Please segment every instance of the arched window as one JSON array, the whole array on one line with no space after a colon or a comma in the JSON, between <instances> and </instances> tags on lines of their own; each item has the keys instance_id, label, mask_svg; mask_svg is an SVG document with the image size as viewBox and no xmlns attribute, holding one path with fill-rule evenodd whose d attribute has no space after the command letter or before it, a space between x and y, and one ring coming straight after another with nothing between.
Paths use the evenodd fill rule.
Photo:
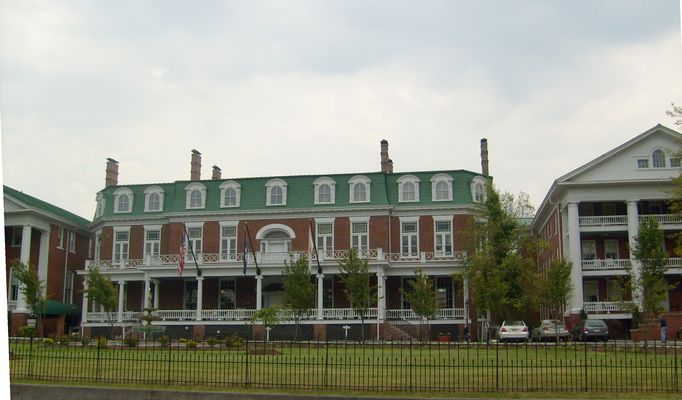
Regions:
<instances>
[{"instance_id":1,"label":"arched window","mask_svg":"<svg viewBox=\"0 0 682 400\"><path fill-rule=\"evenodd\" d=\"M331 201L331 189L330 185L326 184L322 184L319 188L318 197L318 203L330 203Z\"/></svg>"},{"instance_id":2,"label":"arched window","mask_svg":"<svg viewBox=\"0 0 682 400\"><path fill-rule=\"evenodd\" d=\"M282 187L278 186L275 186L271 188L270 202L271 205L279 205L283 204L283 194Z\"/></svg>"},{"instance_id":3,"label":"arched window","mask_svg":"<svg viewBox=\"0 0 682 400\"><path fill-rule=\"evenodd\" d=\"M125 188L118 188L114 193L114 213L128 213L132 211L133 201L133 193L131 189Z\"/></svg>"},{"instance_id":4,"label":"arched window","mask_svg":"<svg viewBox=\"0 0 682 400\"><path fill-rule=\"evenodd\" d=\"M653 151L652 156L652 163L654 168L664 168L666 167L665 154L662 150L658 149L657 149Z\"/></svg>"},{"instance_id":5,"label":"arched window","mask_svg":"<svg viewBox=\"0 0 682 400\"><path fill-rule=\"evenodd\" d=\"M186 186L186 209L200 209L205 207L206 187L202 184L197 182L193 182Z\"/></svg>"},{"instance_id":6,"label":"arched window","mask_svg":"<svg viewBox=\"0 0 682 400\"><path fill-rule=\"evenodd\" d=\"M240 184L234 181L225 181L220 185L221 193L221 207L240 207L240 198L241 188Z\"/></svg>"},{"instance_id":7,"label":"arched window","mask_svg":"<svg viewBox=\"0 0 682 400\"><path fill-rule=\"evenodd\" d=\"M286 190L287 186L286 182L282 179L276 178L277 179L272 179L266 183L267 196L266 201L267 206L275 206L286 205L286 197L287 195Z\"/></svg>"},{"instance_id":8,"label":"arched window","mask_svg":"<svg viewBox=\"0 0 682 400\"><path fill-rule=\"evenodd\" d=\"M200 208L202 203L202 192L198 189L196 189L191 191L190 196L190 208Z\"/></svg>"},{"instance_id":9,"label":"arched window","mask_svg":"<svg viewBox=\"0 0 682 400\"><path fill-rule=\"evenodd\" d=\"M314 204L335 204L335 181L328 177L322 177L317 179L312 183L315 187L315 195Z\"/></svg>"},{"instance_id":10,"label":"arched window","mask_svg":"<svg viewBox=\"0 0 682 400\"><path fill-rule=\"evenodd\" d=\"M400 177L397 181L398 185L399 196L399 202L414 202L419 201L419 185L420 179L413 175L405 175Z\"/></svg>"},{"instance_id":11,"label":"arched window","mask_svg":"<svg viewBox=\"0 0 682 400\"><path fill-rule=\"evenodd\" d=\"M350 190L350 202L355 203L370 202L370 179L364 176L355 176L349 180Z\"/></svg>"},{"instance_id":12,"label":"arched window","mask_svg":"<svg viewBox=\"0 0 682 400\"><path fill-rule=\"evenodd\" d=\"M451 201L453 197L452 183L453 179L450 175L444 174L437 174L431 178L432 192L432 201Z\"/></svg>"},{"instance_id":13,"label":"arched window","mask_svg":"<svg viewBox=\"0 0 682 400\"><path fill-rule=\"evenodd\" d=\"M473 178L470 186L471 190L472 201L477 203L481 203L485 202L486 198L486 189L487 180L482 176L477 176Z\"/></svg>"},{"instance_id":14,"label":"arched window","mask_svg":"<svg viewBox=\"0 0 682 400\"><path fill-rule=\"evenodd\" d=\"M163 189L157 186L153 186L145 189L145 212L162 211L163 207Z\"/></svg>"},{"instance_id":15,"label":"arched window","mask_svg":"<svg viewBox=\"0 0 682 400\"><path fill-rule=\"evenodd\" d=\"M366 201L367 198L366 193L366 188L365 184L361 183L358 183L354 185L353 190L353 201L356 202L362 202Z\"/></svg>"}]
</instances>

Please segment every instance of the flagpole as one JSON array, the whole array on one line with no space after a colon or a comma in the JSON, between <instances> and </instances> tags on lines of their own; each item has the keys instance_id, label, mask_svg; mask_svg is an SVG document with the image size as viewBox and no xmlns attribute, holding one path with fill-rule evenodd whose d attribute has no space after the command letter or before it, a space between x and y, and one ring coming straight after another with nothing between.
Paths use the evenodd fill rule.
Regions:
<instances>
[{"instance_id":1,"label":"flagpole","mask_svg":"<svg viewBox=\"0 0 682 400\"><path fill-rule=\"evenodd\" d=\"M318 274L322 275L322 269L320 264L318 251L316 246L316 242L312 235L313 229L312 223L312 219L309 219L309 225L311 234L309 236L309 240L311 240L313 245L313 248L318 268Z\"/></svg>"},{"instance_id":2,"label":"flagpole","mask_svg":"<svg viewBox=\"0 0 682 400\"><path fill-rule=\"evenodd\" d=\"M202 276L202 272L199 268L196 256L193 248L192 243L189 239L189 236L187 228L185 224L183 222L184 232L187 238L187 243L193 258L197 272L197 276Z\"/></svg>"},{"instance_id":3,"label":"flagpole","mask_svg":"<svg viewBox=\"0 0 682 400\"><path fill-rule=\"evenodd\" d=\"M248 240L249 246L250 247L253 259L256 266L256 274L259 275L261 274L260 268L259 268L256 256L251 238L250 232L248 226L246 222L244 223L245 227L246 235ZM245 255L244 253L244 257L247 257L246 253Z\"/></svg>"}]
</instances>

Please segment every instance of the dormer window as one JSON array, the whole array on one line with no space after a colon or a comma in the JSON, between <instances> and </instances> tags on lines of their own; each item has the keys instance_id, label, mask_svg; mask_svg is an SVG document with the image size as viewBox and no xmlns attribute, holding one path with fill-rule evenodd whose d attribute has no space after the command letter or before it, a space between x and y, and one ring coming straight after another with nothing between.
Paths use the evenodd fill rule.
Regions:
<instances>
[{"instance_id":1,"label":"dormer window","mask_svg":"<svg viewBox=\"0 0 682 400\"><path fill-rule=\"evenodd\" d=\"M196 182L190 184L186 186L186 209L201 209L205 208L206 189L204 185L200 183Z\"/></svg>"},{"instance_id":2,"label":"dormer window","mask_svg":"<svg viewBox=\"0 0 682 400\"><path fill-rule=\"evenodd\" d=\"M281 179L277 178L276 179L272 179L266 183L266 206L279 206L286 205L287 195L287 185L285 181Z\"/></svg>"},{"instance_id":3,"label":"dormer window","mask_svg":"<svg viewBox=\"0 0 682 400\"><path fill-rule=\"evenodd\" d=\"M479 203L484 203L486 199L486 186L487 182L485 178L481 176L476 176L472 181L471 185L471 189L472 201Z\"/></svg>"},{"instance_id":4,"label":"dormer window","mask_svg":"<svg viewBox=\"0 0 682 400\"><path fill-rule=\"evenodd\" d=\"M225 208L230 207L240 207L240 201L241 187L239 183L230 180L224 182L220 185L221 193L221 207Z\"/></svg>"},{"instance_id":5,"label":"dormer window","mask_svg":"<svg viewBox=\"0 0 682 400\"><path fill-rule=\"evenodd\" d=\"M450 175L444 174L438 174L431 177L432 195L432 201L452 201L453 197L452 183L453 179Z\"/></svg>"},{"instance_id":6,"label":"dormer window","mask_svg":"<svg viewBox=\"0 0 682 400\"><path fill-rule=\"evenodd\" d=\"M365 176L360 175L352 178L348 181L349 185L350 199L349 198L350 203L363 203L370 202L370 186L371 180Z\"/></svg>"},{"instance_id":7,"label":"dormer window","mask_svg":"<svg viewBox=\"0 0 682 400\"><path fill-rule=\"evenodd\" d=\"M128 188L118 188L114 193L114 213L129 213L132 211L133 201L133 192Z\"/></svg>"},{"instance_id":8,"label":"dormer window","mask_svg":"<svg viewBox=\"0 0 682 400\"><path fill-rule=\"evenodd\" d=\"M326 177L316 179L313 183L315 190L315 195L314 204L335 204L335 182L333 179Z\"/></svg>"},{"instance_id":9,"label":"dormer window","mask_svg":"<svg viewBox=\"0 0 682 400\"><path fill-rule=\"evenodd\" d=\"M103 215L106 202L106 201L102 193L98 193L96 197L96 207L95 218L97 218Z\"/></svg>"},{"instance_id":10,"label":"dormer window","mask_svg":"<svg viewBox=\"0 0 682 400\"><path fill-rule=\"evenodd\" d=\"M145 189L145 212L154 212L163 210L163 204L164 190L157 186L153 186Z\"/></svg>"},{"instance_id":11,"label":"dormer window","mask_svg":"<svg viewBox=\"0 0 682 400\"><path fill-rule=\"evenodd\" d=\"M420 180L416 176L412 175L404 175L397 180L399 197L399 202L419 202L419 184Z\"/></svg>"}]
</instances>

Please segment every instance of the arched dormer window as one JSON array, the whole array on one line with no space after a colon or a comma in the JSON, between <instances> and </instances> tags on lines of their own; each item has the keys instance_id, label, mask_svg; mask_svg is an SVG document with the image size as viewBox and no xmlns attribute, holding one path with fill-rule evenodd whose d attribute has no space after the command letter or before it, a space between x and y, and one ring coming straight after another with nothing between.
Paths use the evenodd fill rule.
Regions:
<instances>
[{"instance_id":1,"label":"arched dormer window","mask_svg":"<svg viewBox=\"0 0 682 400\"><path fill-rule=\"evenodd\" d=\"M123 187L118 189L114 192L114 213L130 213L132 210L133 202L134 198L132 190L128 188Z\"/></svg>"},{"instance_id":2,"label":"arched dormer window","mask_svg":"<svg viewBox=\"0 0 682 400\"><path fill-rule=\"evenodd\" d=\"M485 178L481 176L477 176L472 179L471 185L471 189L472 201L479 203L484 203L486 200L486 188L487 182Z\"/></svg>"},{"instance_id":3,"label":"arched dormer window","mask_svg":"<svg viewBox=\"0 0 682 400\"><path fill-rule=\"evenodd\" d=\"M240 184L234 181L230 180L224 182L220 185L221 195L221 207L240 207L240 202L241 188Z\"/></svg>"},{"instance_id":4,"label":"arched dormer window","mask_svg":"<svg viewBox=\"0 0 682 400\"><path fill-rule=\"evenodd\" d=\"M322 177L317 179L313 183L315 189L315 193L314 204L335 204L335 182L333 179L326 177Z\"/></svg>"},{"instance_id":5,"label":"arched dormer window","mask_svg":"<svg viewBox=\"0 0 682 400\"><path fill-rule=\"evenodd\" d=\"M105 206L106 204L106 200L102 193L98 193L96 197L96 207L95 218L101 217L104 213Z\"/></svg>"},{"instance_id":6,"label":"arched dormer window","mask_svg":"<svg viewBox=\"0 0 682 400\"><path fill-rule=\"evenodd\" d=\"M287 184L284 180L277 178L272 179L266 183L266 206L281 206L286 205L287 197Z\"/></svg>"},{"instance_id":7,"label":"arched dormer window","mask_svg":"<svg viewBox=\"0 0 682 400\"><path fill-rule=\"evenodd\" d=\"M453 197L452 183L453 179L450 175L444 173L435 175L430 179L432 188L432 201L452 201Z\"/></svg>"},{"instance_id":8,"label":"arched dormer window","mask_svg":"<svg viewBox=\"0 0 682 400\"><path fill-rule=\"evenodd\" d=\"M186 186L186 209L201 209L205 208L206 191L206 187L202 184L198 182L194 182Z\"/></svg>"},{"instance_id":9,"label":"arched dormer window","mask_svg":"<svg viewBox=\"0 0 682 400\"><path fill-rule=\"evenodd\" d=\"M370 188L371 180L365 176L361 175L352 177L348 182L349 184L349 190L350 196L349 203L365 203L370 202L371 196Z\"/></svg>"},{"instance_id":10,"label":"arched dormer window","mask_svg":"<svg viewBox=\"0 0 682 400\"><path fill-rule=\"evenodd\" d=\"M152 186L147 188L144 192L145 196L145 212L150 212L163 211L164 193L163 189L158 186Z\"/></svg>"},{"instance_id":11,"label":"arched dormer window","mask_svg":"<svg viewBox=\"0 0 682 400\"><path fill-rule=\"evenodd\" d=\"M420 200L419 195L419 184L420 180L416 176L412 175L405 175L400 177L397 181L398 185L398 194L399 202L417 202Z\"/></svg>"},{"instance_id":12,"label":"arched dormer window","mask_svg":"<svg viewBox=\"0 0 682 400\"><path fill-rule=\"evenodd\" d=\"M666 157L664 152L660 149L657 149L652 152L652 164L653 168L665 168L666 166Z\"/></svg>"}]
</instances>

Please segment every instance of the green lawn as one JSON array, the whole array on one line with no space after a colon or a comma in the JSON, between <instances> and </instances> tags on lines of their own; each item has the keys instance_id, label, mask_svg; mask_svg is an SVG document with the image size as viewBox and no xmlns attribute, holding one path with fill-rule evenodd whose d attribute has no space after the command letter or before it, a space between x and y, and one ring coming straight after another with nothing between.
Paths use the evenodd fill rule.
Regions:
<instances>
[{"instance_id":1,"label":"green lawn","mask_svg":"<svg viewBox=\"0 0 682 400\"><path fill-rule=\"evenodd\" d=\"M95 345L46 346L38 343L12 342L10 347L16 356L10 361L10 373L13 380L41 380L65 382L82 382L229 388L273 388L319 390L454 392L606 392L652 391L671 392L679 391L678 381L682 378L679 351L673 348L642 349L613 344L517 345L350 345L321 343L294 345L283 343L266 344L259 342L235 349L203 347L192 349L174 344L170 347L140 345L134 348L119 346L99 348Z\"/></svg>"}]
</instances>

